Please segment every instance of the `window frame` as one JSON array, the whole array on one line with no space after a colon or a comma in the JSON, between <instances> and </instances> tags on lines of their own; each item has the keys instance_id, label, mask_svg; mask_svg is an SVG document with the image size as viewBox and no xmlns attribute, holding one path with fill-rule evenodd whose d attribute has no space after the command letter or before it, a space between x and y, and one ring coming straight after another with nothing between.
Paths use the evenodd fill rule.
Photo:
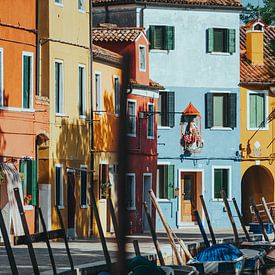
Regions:
<instances>
[{"instance_id":1,"label":"window frame","mask_svg":"<svg viewBox=\"0 0 275 275\"><path fill-rule=\"evenodd\" d=\"M22 54L22 91L21 89L22 95L22 110L32 110L33 108L34 86L34 70L33 66L34 64L34 60L33 56L34 56L33 52L29 52L23 51ZM24 108L24 57L26 56L31 58L31 62L30 67L31 65L30 74L30 107L28 108Z\"/></svg>"},{"instance_id":2,"label":"window frame","mask_svg":"<svg viewBox=\"0 0 275 275\"><path fill-rule=\"evenodd\" d=\"M266 90L248 90L247 93L247 130L255 131L256 130L261 131L265 131L269 130L269 125L267 122L267 117L269 113L269 105L268 107L269 102L268 91ZM257 127L256 128L250 127L250 95L253 94L263 94L265 98L265 113L264 115L265 127L261 128Z\"/></svg>"},{"instance_id":3,"label":"window frame","mask_svg":"<svg viewBox=\"0 0 275 275\"><path fill-rule=\"evenodd\" d=\"M100 71L95 71L94 74L94 83L95 99L95 110L98 115L102 114L102 100L103 102L102 93L102 84L101 86L102 79L101 75L102 75ZM97 93L97 89L96 80L98 75L99 77L99 93ZM98 101L99 99L99 103ZM97 105L98 103L98 107Z\"/></svg>"},{"instance_id":4,"label":"window frame","mask_svg":"<svg viewBox=\"0 0 275 275\"><path fill-rule=\"evenodd\" d=\"M56 206L60 209L63 209L64 207L64 177L63 164L55 164L55 168L54 181L55 201L54 200L55 206ZM56 194L57 189L56 174L56 168L60 168L61 171L60 176L60 205L57 205L57 198Z\"/></svg>"},{"instance_id":5,"label":"window frame","mask_svg":"<svg viewBox=\"0 0 275 275\"><path fill-rule=\"evenodd\" d=\"M54 4L60 7L64 7L64 5L63 0L54 0ZM60 1L60 2L59 3L59 1Z\"/></svg>"},{"instance_id":6,"label":"window frame","mask_svg":"<svg viewBox=\"0 0 275 275\"><path fill-rule=\"evenodd\" d=\"M0 65L1 69L0 74L1 72L0 77L0 107L4 107L4 49L2 48L0 48L0 52L1 60Z\"/></svg>"},{"instance_id":7,"label":"window frame","mask_svg":"<svg viewBox=\"0 0 275 275\"><path fill-rule=\"evenodd\" d=\"M137 133L137 101L132 99L127 99L127 119L129 119L128 108L129 107L128 103L130 102L134 103L134 112L135 116L134 125L135 126L134 129L134 133L129 133L128 130L128 126L127 129L127 136L132 137L136 137Z\"/></svg>"},{"instance_id":8,"label":"window frame","mask_svg":"<svg viewBox=\"0 0 275 275\"><path fill-rule=\"evenodd\" d=\"M80 118L81 118L85 119L87 115L87 108L86 91L86 66L83 64L78 64L78 86L79 104L79 114ZM83 89L81 94L79 83L80 79L80 69L84 70L83 71L82 77L83 77L81 81L82 81L82 87ZM83 107L82 105L83 110L80 110L80 105L81 95L82 97Z\"/></svg>"},{"instance_id":9,"label":"window frame","mask_svg":"<svg viewBox=\"0 0 275 275\"><path fill-rule=\"evenodd\" d=\"M148 102L147 107L147 111L148 109L147 114L147 139L154 139L155 133L154 134L155 124L155 119L154 114L155 116L154 107L154 103L150 102ZM149 121L150 123L149 116L150 116L149 106L153 106L153 114L152 112L151 116L153 116L152 125L152 136L149 135Z\"/></svg>"},{"instance_id":10,"label":"window frame","mask_svg":"<svg viewBox=\"0 0 275 275\"><path fill-rule=\"evenodd\" d=\"M55 59L54 62L54 86L55 104L55 115L58 116L64 116L65 112L64 108L65 104L64 95L64 61L60 59ZM61 91L61 94L59 90L59 112L57 112L56 107L56 64L60 64L62 69L61 72L61 77L62 81L59 80L60 82L59 88ZM62 88L60 89L60 85ZM59 76L60 78L60 75Z\"/></svg>"},{"instance_id":11,"label":"window frame","mask_svg":"<svg viewBox=\"0 0 275 275\"><path fill-rule=\"evenodd\" d=\"M146 55L146 46L142 44L140 44L139 47L139 71L144 72L146 72L146 66L147 68L146 63L147 62ZM144 68L141 68L141 49L144 49Z\"/></svg>"},{"instance_id":12,"label":"window frame","mask_svg":"<svg viewBox=\"0 0 275 275\"><path fill-rule=\"evenodd\" d=\"M134 181L133 182L133 206L131 206L129 207L127 202L126 209L129 210L136 210L136 174L134 173L126 173L125 177L126 183L127 185L127 177L133 177ZM126 194L126 203L127 201L127 192Z\"/></svg>"},{"instance_id":13,"label":"window frame","mask_svg":"<svg viewBox=\"0 0 275 275\"><path fill-rule=\"evenodd\" d=\"M121 87L120 76L116 75L114 75L113 78L114 94L114 107L115 115L118 116L120 115L120 99ZM118 102L117 101L117 97L116 92L117 94L116 85L116 80L118 80L119 87L118 92L119 96L118 99L119 97L119 102ZM117 102L118 104L119 105L119 109L117 111Z\"/></svg>"},{"instance_id":14,"label":"window frame","mask_svg":"<svg viewBox=\"0 0 275 275\"><path fill-rule=\"evenodd\" d=\"M88 209L88 170L86 172L86 204L82 204L82 176L81 172L85 172L81 170L80 171L80 208L86 209L87 207ZM88 167L87 165L81 164L80 167L80 169L88 169Z\"/></svg>"},{"instance_id":15,"label":"window frame","mask_svg":"<svg viewBox=\"0 0 275 275\"><path fill-rule=\"evenodd\" d=\"M82 0L77 0L77 8L80 13L85 13L85 0L83 0L83 9L80 9L79 6L79 1L80 1Z\"/></svg>"},{"instance_id":16,"label":"window frame","mask_svg":"<svg viewBox=\"0 0 275 275\"><path fill-rule=\"evenodd\" d=\"M214 191L215 185L215 169L221 169L228 170L228 186L228 198L227 198L230 202L232 199L232 166L228 165L216 165L212 166L212 201L223 202L223 199L221 198L215 198L215 189Z\"/></svg>"}]
</instances>

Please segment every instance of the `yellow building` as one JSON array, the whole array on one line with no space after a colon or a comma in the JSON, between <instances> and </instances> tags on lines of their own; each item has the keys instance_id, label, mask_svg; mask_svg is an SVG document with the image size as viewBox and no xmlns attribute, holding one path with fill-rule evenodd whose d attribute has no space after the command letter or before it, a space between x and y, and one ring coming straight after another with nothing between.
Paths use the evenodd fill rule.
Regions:
<instances>
[{"instance_id":1,"label":"yellow building","mask_svg":"<svg viewBox=\"0 0 275 275\"><path fill-rule=\"evenodd\" d=\"M266 201L274 201L275 158L275 78L274 74L275 62L274 53L271 47L271 41L275 39L275 27L268 26L262 21L257 19L247 25L240 28L241 50L241 74L240 109L241 119L240 123L241 131L241 141L240 148L242 155L242 211L248 223L251 219L249 206L251 197L255 197L256 203L260 203L261 197L265 197Z\"/></svg>"},{"instance_id":2,"label":"yellow building","mask_svg":"<svg viewBox=\"0 0 275 275\"><path fill-rule=\"evenodd\" d=\"M89 18L89 1L77 0L44 0L40 2L39 13L40 48L41 64L41 94L50 97L50 126L49 147L39 150L39 158L44 160L40 173L44 173L48 184L40 184L40 202L48 227L54 228L59 227L55 206L60 208L69 238L89 236L91 226L90 217L90 210L88 204L88 195L90 168L90 137L89 133L90 99L90 81Z\"/></svg>"},{"instance_id":3,"label":"yellow building","mask_svg":"<svg viewBox=\"0 0 275 275\"><path fill-rule=\"evenodd\" d=\"M117 153L119 124L119 116L120 96L122 77L122 56L108 50L95 45L93 45L93 85L94 119L94 164L95 170L94 177L95 187L94 189L96 201L98 202L99 213L101 220L104 233L112 231L111 220L107 204L107 198L112 197L113 203L116 204L115 187L118 177L118 157ZM97 234L97 226L94 224L93 230L94 234Z\"/></svg>"}]
</instances>

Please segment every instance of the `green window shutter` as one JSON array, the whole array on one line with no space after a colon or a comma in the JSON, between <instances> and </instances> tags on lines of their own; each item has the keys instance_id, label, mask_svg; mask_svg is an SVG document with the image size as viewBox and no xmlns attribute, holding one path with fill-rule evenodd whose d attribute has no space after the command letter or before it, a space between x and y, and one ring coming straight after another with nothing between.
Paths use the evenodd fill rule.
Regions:
<instances>
[{"instance_id":1,"label":"green window shutter","mask_svg":"<svg viewBox=\"0 0 275 275\"><path fill-rule=\"evenodd\" d=\"M264 128L265 126L265 103L264 94L257 94L256 97L256 122L257 120L256 127L259 128Z\"/></svg>"},{"instance_id":2,"label":"green window shutter","mask_svg":"<svg viewBox=\"0 0 275 275\"><path fill-rule=\"evenodd\" d=\"M207 28L207 52L210 53L214 51L214 30L213 28L209 28L208 30Z\"/></svg>"},{"instance_id":3,"label":"green window shutter","mask_svg":"<svg viewBox=\"0 0 275 275\"><path fill-rule=\"evenodd\" d=\"M236 38L236 33L235 29L229 29L228 32L228 40L227 38L228 44L228 52L232 54L233 53L237 50L235 50Z\"/></svg>"},{"instance_id":4,"label":"green window shutter","mask_svg":"<svg viewBox=\"0 0 275 275\"><path fill-rule=\"evenodd\" d=\"M32 201L32 205L37 205L37 161L35 160L31 160L31 189Z\"/></svg>"},{"instance_id":5,"label":"green window shutter","mask_svg":"<svg viewBox=\"0 0 275 275\"><path fill-rule=\"evenodd\" d=\"M215 169L214 172L214 198L217 199L221 198L221 194L220 193L222 189L222 169Z\"/></svg>"},{"instance_id":6,"label":"green window shutter","mask_svg":"<svg viewBox=\"0 0 275 275\"><path fill-rule=\"evenodd\" d=\"M24 178L26 176L24 172L24 161L22 160L20 160L19 167L19 172L24 175ZM23 197L25 195L24 192L24 180L21 180L22 186Z\"/></svg>"},{"instance_id":7,"label":"green window shutter","mask_svg":"<svg viewBox=\"0 0 275 275\"><path fill-rule=\"evenodd\" d=\"M174 32L175 34L174 28L175 30L174 26L165 26L165 36L164 36L165 38L164 49L169 50L174 50L175 46L175 39Z\"/></svg>"},{"instance_id":8,"label":"green window shutter","mask_svg":"<svg viewBox=\"0 0 275 275\"><path fill-rule=\"evenodd\" d=\"M23 108L30 108L30 90L31 82L30 84L31 74L31 67L30 69L31 63L31 57L29 56L23 56Z\"/></svg>"},{"instance_id":9,"label":"green window shutter","mask_svg":"<svg viewBox=\"0 0 275 275\"><path fill-rule=\"evenodd\" d=\"M168 191L167 189L168 199L173 199L174 197L174 165L168 165L167 168L167 185Z\"/></svg>"},{"instance_id":10,"label":"green window shutter","mask_svg":"<svg viewBox=\"0 0 275 275\"><path fill-rule=\"evenodd\" d=\"M168 92L162 92L160 93L161 97L161 126L168 126L168 116L167 101L168 101L167 98Z\"/></svg>"},{"instance_id":11,"label":"green window shutter","mask_svg":"<svg viewBox=\"0 0 275 275\"><path fill-rule=\"evenodd\" d=\"M257 114L256 109L256 95L254 94L250 94L249 97L249 127L252 128L256 128L256 118Z\"/></svg>"},{"instance_id":12,"label":"green window shutter","mask_svg":"<svg viewBox=\"0 0 275 275\"><path fill-rule=\"evenodd\" d=\"M237 94L235 93L231 93L229 94L228 95L228 116L227 114L228 120L228 124L227 126L233 129L237 127Z\"/></svg>"},{"instance_id":13,"label":"green window shutter","mask_svg":"<svg viewBox=\"0 0 275 275\"><path fill-rule=\"evenodd\" d=\"M154 49L155 47L155 26L149 26L149 37L150 45L150 49Z\"/></svg>"},{"instance_id":14,"label":"green window shutter","mask_svg":"<svg viewBox=\"0 0 275 275\"><path fill-rule=\"evenodd\" d=\"M205 96L206 113L205 122L205 126L206 128L210 128L213 127L213 94L211 93L206 93Z\"/></svg>"},{"instance_id":15,"label":"green window shutter","mask_svg":"<svg viewBox=\"0 0 275 275\"><path fill-rule=\"evenodd\" d=\"M175 126L175 92L167 92L167 94L168 98L167 96L168 101L167 103L168 115L168 126L172 128L173 127Z\"/></svg>"}]
</instances>

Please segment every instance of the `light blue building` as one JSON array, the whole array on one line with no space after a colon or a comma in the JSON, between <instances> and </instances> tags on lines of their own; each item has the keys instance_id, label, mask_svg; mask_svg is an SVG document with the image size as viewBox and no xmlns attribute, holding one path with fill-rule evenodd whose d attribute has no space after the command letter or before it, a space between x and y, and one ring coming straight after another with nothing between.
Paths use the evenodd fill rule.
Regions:
<instances>
[{"instance_id":1,"label":"light blue building","mask_svg":"<svg viewBox=\"0 0 275 275\"><path fill-rule=\"evenodd\" d=\"M193 226L195 221L192 215L190 199L195 204L198 210L202 213L199 195L203 193L213 225L217 228L226 228L230 226L220 194L221 189L225 190L229 199L235 197L240 206L241 196L241 182L239 148L240 139L239 98L240 62L239 41L239 15L241 7L239 2L235 0L226 1L220 0L213 0L210 4L193 0L189 1L167 0L127 1L127 6L116 0L110 1L94 0L94 24L105 22L114 23L120 26L131 26L144 27L149 37L151 45L150 54L150 77L159 82L165 87L165 91L160 92L158 128L158 174L156 195L167 220L172 228L180 227ZM161 228L161 222L157 216L156 222L157 228ZM199 111L193 117L188 110ZM192 104L183 116L183 111L187 108L191 101Z\"/></svg>"}]
</instances>

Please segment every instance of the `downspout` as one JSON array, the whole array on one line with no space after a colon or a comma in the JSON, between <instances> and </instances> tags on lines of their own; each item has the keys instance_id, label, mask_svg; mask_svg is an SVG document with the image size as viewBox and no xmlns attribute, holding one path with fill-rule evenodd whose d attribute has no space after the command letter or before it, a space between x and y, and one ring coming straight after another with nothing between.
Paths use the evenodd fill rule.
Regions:
<instances>
[{"instance_id":1,"label":"downspout","mask_svg":"<svg viewBox=\"0 0 275 275\"><path fill-rule=\"evenodd\" d=\"M93 57L92 46L93 42L92 35L92 1L89 1L89 37L90 65L90 111L89 109L90 115L89 123L90 137L90 164L92 173L90 175L90 190L93 190L94 186L94 147L93 126L93 76ZM90 238L93 234L93 210L91 205L90 208Z\"/></svg>"}]
</instances>

